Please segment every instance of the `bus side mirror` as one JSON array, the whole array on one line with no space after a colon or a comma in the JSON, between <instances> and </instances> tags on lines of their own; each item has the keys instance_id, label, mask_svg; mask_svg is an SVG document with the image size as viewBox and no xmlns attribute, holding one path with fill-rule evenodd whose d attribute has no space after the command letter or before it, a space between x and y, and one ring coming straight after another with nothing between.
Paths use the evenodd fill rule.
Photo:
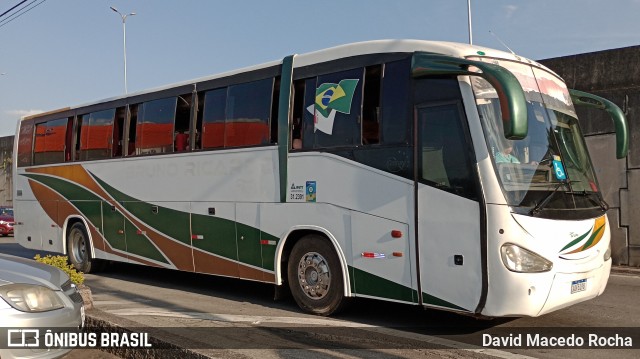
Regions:
<instances>
[{"instance_id":1,"label":"bus side mirror","mask_svg":"<svg viewBox=\"0 0 640 359\"><path fill-rule=\"evenodd\" d=\"M628 154L629 140L628 125L623 111L614 103L604 98L588 93L571 89L569 91L574 104L580 106L586 106L596 108L608 112L614 123L616 135L616 157L619 159L625 158Z\"/></svg>"},{"instance_id":2,"label":"bus side mirror","mask_svg":"<svg viewBox=\"0 0 640 359\"><path fill-rule=\"evenodd\" d=\"M505 68L494 64L430 53L416 52L412 59L412 77L417 78L426 76L445 75L468 76L477 76L481 77L491 84L496 90L500 103L505 139L518 140L526 137L528 129L527 109L525 95L523 90L515 75ZM475 67L482 72L471 71L469 67Z\"/></svg>"}]
</instances>

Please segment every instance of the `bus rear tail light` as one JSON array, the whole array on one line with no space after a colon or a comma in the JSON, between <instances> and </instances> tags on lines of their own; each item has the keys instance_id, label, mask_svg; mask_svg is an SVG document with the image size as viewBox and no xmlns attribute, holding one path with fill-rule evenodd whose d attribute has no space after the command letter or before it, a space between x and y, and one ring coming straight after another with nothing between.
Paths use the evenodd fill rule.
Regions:
<instances>
[{"instance_id":1,"label":"bus rear tail light","mask_svg":"<svg viewBox=\"0 0 640 359\"><path fill-rule=\"evenodd\" d=\"M553 266L552 262L528 250L522 248L514 244L506 244L501 247L501 254L504 265L511 271L525 273L546 272L551 270Z\"/></svg>"}]
</instances>

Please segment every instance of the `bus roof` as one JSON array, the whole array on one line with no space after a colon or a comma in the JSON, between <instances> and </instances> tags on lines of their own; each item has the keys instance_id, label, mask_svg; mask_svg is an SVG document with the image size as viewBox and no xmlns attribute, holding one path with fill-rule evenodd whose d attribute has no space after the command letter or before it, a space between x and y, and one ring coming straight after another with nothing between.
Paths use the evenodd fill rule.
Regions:
<instances>
[{"instance_id":1,"label":"bus roof","mask_svg":"<svg viewBox=\"0 0 640 359\"><path fill-rule=\"evenodd\" d=\"M417 40L375 40L346 44L298 55L295 56L294 68L297 68L338 59L362 55L381 53L412 53L418 51L428 52L462 58L470 56L484 56L528 63L535 66L543 68L548 71L553 72L544 66L532 60L507 52L479 46L452 42ZM35 118L48 114L70 110L131 97L155 92L177 87L234 75L246 72L267 68L281 64L282 59L261 64L220 73L171 84L105 99L90 102L79 105L23 117L22 120Z\"/></svg>"}]
</instances>

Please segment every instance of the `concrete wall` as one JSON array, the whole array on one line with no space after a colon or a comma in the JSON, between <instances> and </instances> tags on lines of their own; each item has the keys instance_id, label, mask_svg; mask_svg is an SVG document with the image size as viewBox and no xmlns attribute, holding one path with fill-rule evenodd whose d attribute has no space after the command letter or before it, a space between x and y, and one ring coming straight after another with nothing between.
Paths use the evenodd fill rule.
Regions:
<instances>
[{"instance_id":1,"label":"concrete wall","mask_svg":"<svg viewBox=\"0 0 640 359\"><path fill-rule=\"evenodd\" d=\"M13 206L12 188L13 190L12 181L12 169L11 165L13 146L13 142L14 136L9 136L5 137L0 137L0 206Z\"/></svg>"},{"instance_id":2,"label":"concrete wall","mask_svg":"<svg viewBox=\"0 0 640 359\"><path fill-rule=\"evenodd\" d=\"M627 159L619 160L615 159L615 135L613 123L605 112L581 107L577 108L580 124L584 133L605 199L611 208L608 213L612 231L612 255L614 264L640 266L640 46L630 47L549 59L538 61L563 77L569 88L585 91L607 98L617 104L624 112L629 123L630 133L630 151Z\"/></svg>"}]
</instances>

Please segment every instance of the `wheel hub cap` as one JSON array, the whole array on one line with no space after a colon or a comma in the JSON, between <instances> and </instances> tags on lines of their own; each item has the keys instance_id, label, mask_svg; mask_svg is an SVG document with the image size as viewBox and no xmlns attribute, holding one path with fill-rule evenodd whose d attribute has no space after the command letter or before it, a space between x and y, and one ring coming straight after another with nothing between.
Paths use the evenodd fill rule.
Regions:
<instances>
[{"instance_id":1,"label":"wheel hub cap","mask_svg":"<svg viewBox=\"0 0 640 359\"><path fill-rule=\"evenodd\" d=\"M317 252L309 252L302 257L298 266L298 278L299 284L306 296L312 299L317 300L324 298L328 293L330 287L331 275L329 266L325 258Z\"/></svg>"}]
</instances>

